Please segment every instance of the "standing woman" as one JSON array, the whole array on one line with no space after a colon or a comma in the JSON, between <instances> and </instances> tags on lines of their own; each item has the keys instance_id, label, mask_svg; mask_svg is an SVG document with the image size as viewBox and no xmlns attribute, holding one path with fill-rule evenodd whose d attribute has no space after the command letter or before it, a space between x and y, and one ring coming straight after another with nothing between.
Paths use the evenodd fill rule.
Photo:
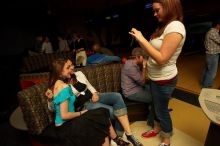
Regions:
<instances>
[{"instance_id":1,"label":"standing woman","mask_svg":"<svg viewBox=\"0 0 220 146\"><path fill-rule=\"evenodd\" d=\"M110 136L113 140L117 139L120 141L118 145L125 146L126 144L118 138L110 122L109 115L109 111L104 108L99 108L92 110L88 110L90 111L85 110L77 112L75 110L74 103L77 97L73 93L70 86L66 84L66 80L71 77L72 69L72 61L65 59L56 59L52 64L52 69L50 75L49 86L53 93L54 97L53 101L55 108L55 121L56 131L58 136L62 141L64 146L109 146L109 138Z\"/></svg>"},{"instance_id":2,"label":"standing woman","mask_svg":"<svg viewBox=\"0 0 220 146\"><path fill-rule=\"evenodd\" d=\"M148 76L150 80L150 85L152 97L153 98L151 115L152 114L154 119L153 129L149 131L142 134L142 137L147 138L154 137L160 132L162 139L160 146L170 146L170 138L173 132L173 128L171 119L168 108L169 100L173 91L176 88L178 70L177 72L176 62L184 44L186 35L185 28L182 22L183 19L182 8L180 0L153 0L153 4L154 16L158 19L159 25L155 32L153 33L150 41L144 38L141 32L134 28L129 32L138 42L141 47L149 54L149 57L147 65L148 72Z\"/></svg>"}]
</instances>

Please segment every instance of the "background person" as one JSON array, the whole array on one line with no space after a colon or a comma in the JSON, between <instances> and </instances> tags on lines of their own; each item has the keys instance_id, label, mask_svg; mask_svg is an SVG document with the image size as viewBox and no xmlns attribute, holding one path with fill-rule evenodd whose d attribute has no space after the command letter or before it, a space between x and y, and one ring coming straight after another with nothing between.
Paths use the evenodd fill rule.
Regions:
<instances>
[{"instance_id":1,"label":"background person","mask_svg":"<svg viewBox=\"0 0 220 146\"><path fill-rule=\"evenodd\" d=\"M43 38L43 36L39 35L37 37L36 35L35 41L34 50L36 53L40 53L42 48Z\"/></svg>"},{"instance_id":2,"label":"background person","mask_svg":"<svg viewBox=\"0 0 220 146\"><path fill-rule=\"evenodd\" d=\"M124 96L130 100L147 103L151 102L151 98L149 86L150 85L146 84L147 78L147 74L146 70L147 64L147 55L145 51L142 48L138 47L137 47L132 50L132 56L127 60L122 68L121 73L121 82L122 92Z\"/></svg>"},{"instance_id":3,"label":"background person","mask_svg":"<svg viewBox=\"0 0 220 146\"><path fill-rule=\"evenodd\" d=\"M44 39L42 46L41 53L47 53L45 54L49 53L53 53L53 48L48 36L45 36Z\"/></svg>"},{"instance_id":4,"label":"background person","mask_svg":"<svg viewBox=\"0 0 220 146\"><path fill-rule=\"evenodd\" d=\"M220 50L220 33L219 35L220 27L220 19L215 19L212 24L212 28L206 33L205 40L204 44L206 49L206 63L201 83L203 88L207 88L212 87L214 80L215 77L218 69L219 56Z\"/></svg>"},{"instance_id":5,"label":"background person","mask_svg":"<svg viewBox=\"0 0 220 146\"><path fill-rule=\"evenodd\" d=\"M113 56L113 53L109 51L111 50L105 49L103 48L105 47L101 47L101 45L97 43L96 43L92 45L92 52L93 50L94 54L90 55L87 60L87 63L90 64L100 64L110 62L121 62L121 58L117 56Z\"/></svg>"},{"instance_id":6,"label":"background person","mask_svg":"<svg viewBox=\"0 0 220 146\"><path fill-rule=\"evenodd\" d=\"M58 41L58 43L59 49L56 51L61 52L66 52L70 51L70 49L67 41L64 36L61 36L61 35L57 37Z\"/></svg>"},{"instance_id":7,"label":"background person","mask_svg":"<svg viewBox=\"0 0 220 146\"><path fill-rule=\"evenodd\" d=\"M147 58L148 56L146 52L142 48L138 47L137 47L132 50L132 56L126 61L121 70L121 84L122 92L125 97L126 98L133 101L141 102L149 104L152 100L149 84L147 82L147 74L146 70L147 64ZM149 123L153 121L150 121L149 119L148 124L149 126L153 126L153 123Z\"/></svg>"},{"instance_id":8,"label":"background person","mask_svg":"<svg viewBox=\"0 0 220 146\"><path fill-rule=\"evenodd\" d=\"M98 43L94 43L92 46L92 51L97 52L99 52L106 55L113 56L114 55L112 51L102 46Z\"/></svg>"},{"instance_id":9,"label":"background person","mask_svg":"<svg viewBox=\"0 0 220 146\"><path fill-rule=\"evenodd\" d=\"M171 95L176 86L177 82L177 78L178 70L177 72L176 62L185 41L186 33L185 28L182 22L183 19L182 8L180 0L153 0L153 4L154 16L158 19L159 25L155 32L153 33L150 41L144 38L141 32L134 28L129 32L137 41L141 47L146 51L149 56L147 64L148 73L148 77L150 80L150 87L152 98L152 107L151 113L154 118L155 123L153 129L153 130L143 133L141 137L147 138L156 136L160 132L162 140L160 146L169 146L171 142L170 143L170 138L173 133L173 127L171 118L169 112L168 106Z\"/></svg>"}]
</instances>

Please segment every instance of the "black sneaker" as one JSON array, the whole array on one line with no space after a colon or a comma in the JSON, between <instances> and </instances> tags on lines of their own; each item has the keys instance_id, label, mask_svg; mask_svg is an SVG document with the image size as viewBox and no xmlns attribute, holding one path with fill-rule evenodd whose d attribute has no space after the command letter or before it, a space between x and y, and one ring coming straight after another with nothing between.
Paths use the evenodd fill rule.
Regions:
<instances>
[{"instance_id":1,"label":"black sneaker","mask_svg":"<svg viewBox=\"0 0 220 146\"><path fill-rule=\"evenodd\" d=\"M116 146L125 146L130 145L130 143L123 140L122 138L117 136L115 139L112 140L118 145Z\"/></svg>"},{"instance_id":2,"label":"black sneaker","mask_svg":"<svg viewBox=\"0 0 220 146\"><path fill-rule=\"evenodd\" d=\"M127 140L131 142L133 145L134 146L145 146L143 144L139 142L139 140L132 135L125 135L127 136Z\"/></svg>"}]
</instances>

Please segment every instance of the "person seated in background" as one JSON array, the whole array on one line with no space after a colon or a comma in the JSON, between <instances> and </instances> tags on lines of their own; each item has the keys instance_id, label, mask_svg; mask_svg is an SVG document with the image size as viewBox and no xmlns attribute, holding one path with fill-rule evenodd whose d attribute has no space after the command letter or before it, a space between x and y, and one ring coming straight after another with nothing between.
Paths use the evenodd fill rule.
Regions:
<instances>
[{"instance_id":1,"label":"person seated in background","mask_svg":"<svg viewBox=\"0 0 220 146\"><path fill-rule=\"evenodd\" d=\"M57 37L59 44L58 42L59 46L59 49L56 51L61 52L65 52L70 51L70 49L67 41L64 36L61 36L61 35Z\"/></svg>"},{"instance_id":2,"label":"person seated in background","mask_svg":"<svg viewBox=\"0 0 220 146\"><path fill-rule=\"evenodd\" d=\"M92 46L92 51L101 53L106 55L113 56L114 56L114 53L110 50L102 46L98 43L94 43Z\"/></svg>"},{"instance_id":3,"label":"person seated in background","mask_svg":"<svg viewBox=\"0 0 220 146\"><path fill-rule=\"evenodd\" d=\"M113 56L113 53L109 50L107 48L101 47L101 45L97 43L94 43L92 46L92 51L95 53L91 55L87 58L87 63L90 64L100 64L110 62L121 62L121 58L117 56Z\"/></svg>"},{"instance_id":4,"label":"person seated in background","mask_svg":"<svg viewBox=\"0 0 220 146\"><path fill-rule=\"evenodd\" d=\"M142 146L142 144L136 139L132 133L129 122L127 114L127 108L120 93L114 92L99 93L90 83L87 79L85 75L80 71L74 72L74 66L73 64L71 65L71 69L72 71L71 76L68 80L69 83L72 89L72 91L77 97L76 107L77 105L78 109L80 109L84 108L89 110L98 108L102 107L108 109L110 113L110 118L115 121L115 128L120 137L123 135L123 129L125 132L125 134L128 140L135 146ZM50 99L48 100L53 101L52 96L53 98L53 96L50 89L48 89L46 93L46 96ZM47 108L52 109L53 103L49 102L48 103L49 107ZM67 61L72 63L72 62L69 60Z\"/></svg>"},{"instance_id":5,"label":"person seated in background","mask_svg":"<svg viewBox=\"0 0 220 146\"><path fill-rule=\"evenodd\" d=\"M135 101L146 103L150 103L152 100L149 84L147 84L147 75L146 71L147 59L147 55L145 51L142 48L138 47L137 47L132 50L132 54L131 57L127 60L121 70L121 83L122 93L124 96L126 98L130 100ZM152 121L148 121L148 125L151 125L152 127Z\"/></svg>"},{"instance_id":6,"label":"person seated in background","mask_svg":"<svg viewBox=\"0 0 220 146\"><path fill-rule=\"evenodd\" d=\"M109 116L109 111L104 108L99 108L92 110L82 110L76 112L76 108L73 103L77 101L77 97L73 93L71 87L65 82L71 77L72 73L72 63L69 59L56 59L52 64L49 81L49 88L54 96L53 101L55 109L55 129L56 133L63 143L63 145L68 146L72 145L77 146L88 146L86 145L95 146L109 146L110 144L109 137L115 141L119 146L126 146L128 143L119 138L115 132L111 124Z\"/></svg>"},{"instance_id":7,"label":"person seated in background","mask_svg":"<svg viewBox=\"0 0 220 146\"><path fill-rule=\"evenodd\" d=\"M147 66L147 55L145 51L141 48L139 47L137 47L132 50L132 55L125 63L121 70L121 86L123 95L130 100L147 103L151 102L152 99L150 93L149 86L146 81L147 81L146 64Z\"/></svg>"}]
</instances>

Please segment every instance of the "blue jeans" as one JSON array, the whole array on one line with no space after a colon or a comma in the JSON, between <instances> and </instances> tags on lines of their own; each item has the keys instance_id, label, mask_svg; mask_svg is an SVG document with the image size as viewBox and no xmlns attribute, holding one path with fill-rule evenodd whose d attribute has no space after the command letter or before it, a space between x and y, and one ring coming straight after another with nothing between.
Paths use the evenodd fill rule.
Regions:
<instances>
[{"instance_id":1,"label":"blue jeans","mask_svg":"<svg viewBox=\"0 0 220 146\"><path fill-rule=\"evenodd\" d=\"M218 66L219 54L206 54L206 66L203 73L202 82L202 87L207 88L207 87L211 87L212 85L217 72Z\"/></svg>"},{"instance_id":2,"label":"blue jeans","mask_svg":"<svg viewBox=\"0 0 220 146\"><path fill-rule=\"evenodd\" d=\"M172 122L169 112L168 106L172 93L176 86L177 82L177 78L175 78L169 83L163 84L158 84L158 83L154 81L150 81L150 86L152 98L152 104L150 112L150 116L148 116L152 119L149 119L149 123L155 123L160 124L161 128L161 136L164 137L171 137L173 129Z\"/></svg>"},{"instance_id":3,"label":"blue jeans","mask_svg":"<svg viewBox=\"0 0 220 146\"><path fill-rule=\"evenodd\" d=\"M145 103L149 103L153 100L152 99L150 91L150 88L148 84L147 83L144 87L144 90L141 91L134 94L130 95L127 97L125 97L129 99L129 100L141 102Z\"/></svg>"},{"instance_id":4,"label":"blue jeans","mask_svg":"<svg viewBox=\"0 0 220 146\"><path fill-rule=\"evenodd\" d=\"M141 91L131 95L127 97L126 98L132 101L136 101L144 103L150 103L152 100L150 89L150 88L149 84L145 84L144 88L145 89ZM150 117L151 115L150 113L147 118L147 125L153 127L153 125L149 119L153 119ZM150 106L149 108L151 108Z\"/></svg>"},{"instance_id":5,"label":"blue jeans","mask_svg":"<svg viewBox=\"0 0 220 146\"><path fill-rule=\"evenodd\" d=\"M127 108L122 97L120 93L114 92L107 92L105 93L99 93L99 101L95 103L91 102L86 103L85 108L89 110L90 109L95 109L101 107L103 107L109 109L110 115L111 120L114 120L114 125L116 132L119 136L122 136L124 130L119 122L116 117L122 116L127 114Z\"/></svg>"}]
</instances>

